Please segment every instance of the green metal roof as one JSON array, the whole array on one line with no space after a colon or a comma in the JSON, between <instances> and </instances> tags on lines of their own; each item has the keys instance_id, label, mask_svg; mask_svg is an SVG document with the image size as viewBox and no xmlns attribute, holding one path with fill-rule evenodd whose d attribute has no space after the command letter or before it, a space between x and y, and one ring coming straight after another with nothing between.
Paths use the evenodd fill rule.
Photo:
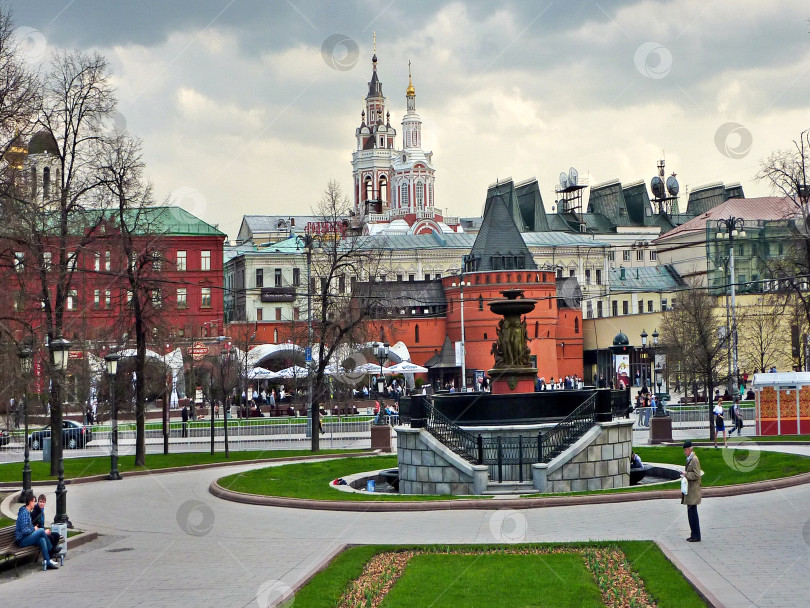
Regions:
<instances>
[{"instance_id":1,"label":"green metal roof","mask_svg":"<svg viewBox=\"0 0 810 608\"><path fill-rule=\"evenodd\" d=\"M157 206L141 209L140 213L145 214L145 218L137 219L133 210L133 221L145 222L149 227L143 231L168 235L183 236L187 235L194 236L210 235L226 237L225 233L219 231L216 227L209 224L182 208L175 206Z\"/></svg>"},{"instance_id":2,"label":"green metal roof","mask_svg":"<svg viewBox=\"0 0 810 608\"><path fill-rule=\"evenodd\" d=\"M647 292L672 291L683 287L683 281L674 269L669 265L663 266L628 268L611 268L609 272L609 283L612 291L634 291Z\"/></svg>"}]
</instances>

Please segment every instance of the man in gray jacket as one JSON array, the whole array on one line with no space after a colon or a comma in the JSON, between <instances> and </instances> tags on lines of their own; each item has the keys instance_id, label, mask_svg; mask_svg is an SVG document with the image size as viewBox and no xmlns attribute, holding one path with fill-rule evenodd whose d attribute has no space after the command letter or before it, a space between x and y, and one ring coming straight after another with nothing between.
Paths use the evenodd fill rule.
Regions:
<instances>
[{"instance_id":1,"label":"man in gray jacket","mask_svg":"<svg viewBox=\"0 0 810 608\"><path fill-rule=\"evenodd\" d=\"M699 460L697 456L693 451L692 441L686 441L683 445L684 453L686 457L686 465L685 470L680 475L687 479L688 485L687 493L682 495L682 504L687 505L687 511L691 534L686 540L689 542L701 542L701 536L697 507L701 501L701 473Z\"/></svg>"}]
</instances>

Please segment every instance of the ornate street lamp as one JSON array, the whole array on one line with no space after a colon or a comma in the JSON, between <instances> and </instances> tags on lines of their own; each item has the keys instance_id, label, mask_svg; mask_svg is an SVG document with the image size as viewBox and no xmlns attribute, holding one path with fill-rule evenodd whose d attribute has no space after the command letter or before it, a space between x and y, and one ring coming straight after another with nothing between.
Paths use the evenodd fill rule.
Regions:
<instances>
[{"instance_id":1,"label":"ornate street lamp","mask_svg":"<svg viewBox=\"0 0 810 608\"><path fill-rule=\"evenodd\" d=\"M115 380L117 373L118 363L121 355L118 353L111 353L105 356L106 370L110 380L110 393L112 414L111 427L111 467L108 479L113 480L120 480L121 478L118 468L118 429L117 406L115 396Z\"/></svg>"},{"instance_id":2,"label":"ornate street lamp","mask_svg":"<svg viewBox=\"0 0 810 608\"><path fill-rule=\"evenodd\" d=\"M647 332L643 328L641 335L641 339L642 351L640 355L642 362L642 390L646 388L646 362L645 351L647 344L648 336Z\"/></svg>"},{"instance_id":3,"label":"ornate street lamp","mask_svg":"<svg viewBox=\"0 0 810 608\"><path fill-rule=\"evenodd\" d=\"M730 337L731 363L732 368L730 372L731 378L731 395L738 395L738 362L736 316L736 281L734 261L734 238L746 238L745 228L745 222L742 218L732 217L716 220L718 231L715 236L717 240L728 240L729 246L730 297L731 317Z\"/></svg>"},{"instance_id":4,"label":"ornate street lamp","mask_svg":"<svg viewBox=\"0 0 810 608\"><path fill-rule=\"evenodd\" d=\"M56 490L56 512L54 523L60 524L65 523L69 529L73 527L66 512L66 487L64 481L63 443L63 430L51 428L52 449L56 449L56 457L58 464L58 482ZM52 354L56 376L56 391L57 399L61 402L61 377L67 369L69 358L69 350L72 344L69 340L59 337L49 342L49 348ZM57 441L53 441L58 431L60 434ZM61 408L61 404L54 404Z\"/></svg>"},{"instance_id":5,"label":"ornate street lamp","mask_svg":"<svg viewBox=\"0 0 810 608\"><path fill-rule=\"evenodd\" d=\"M24 498L31 489L31 474L29 458L28 425L28 413L27 404L28 400L27 387L28 380L30 376L32 359L32 349L25 345L21 345L18 349L18 356L20 361L24 384L23 395L24 437L24 456L23 479L23 488L18 502L24 502Z\"/></svg>"},{"instance_id":6,"label":"ornate street lamp","mask_svg":"<svg viewBox=\"0 0 810 608\"><path fill-rule=\"evenodd\" d=\"M302 245L306 253L307 279L307 338L306 361L308 384L308 393L307 402L308 410L307 431L311 433L311 448L313 452L319 451L319 414L315 413L313 407L312 346L313 340L312 317L312 282L311 278L312 252L315 247L321 246L323 242L321 237L307 232L303 235L298 237L296 249Z\"/></svg>"},{"instance_id":7,"label":"ornate street lamp","mask_svg":"<svg viewBox=\"0 0 810 608\"><path fill-rule=\"evenodd\" d=\"M384 389L385 383L383 372L383 363L387 360L389 353L389 344L386 342L382 343L378 343L376 347L376 356L379 361L380 365L380 378L378 381L378 392L382 393ZM382 386L382 390L379 388Z\"/></svg>"}]
</instances>

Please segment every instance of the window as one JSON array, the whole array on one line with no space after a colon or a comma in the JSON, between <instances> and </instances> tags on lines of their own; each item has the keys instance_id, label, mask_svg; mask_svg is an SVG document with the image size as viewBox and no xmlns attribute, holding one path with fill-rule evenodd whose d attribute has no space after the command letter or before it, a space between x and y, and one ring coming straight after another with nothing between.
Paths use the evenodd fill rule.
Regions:
<instances>
[{"instance_id":1,"label":"window","mask_svg":"<svg viewBox=\"0 0 810 608\"><path fill-rule=\"evenodd\" d=\"M201 289L201 308L211 308L211 287L205 287Z\"/></svg>"},{"instance_id":2,"label":"window","mask_svg":"<svg viewBox=\"0 0 810 608\"><path fill-rule=\"evenodd\" d=\"M585 280L586 284L591 284L591 269L586 269L585 272Z\"/></svg>"},{"instance_id":3,"label":"window","mask_svg":"<svg viewBox=\"0 0 810 608\"><path fill-rule=\"evenodd\" d=\"M400 207L405 208L409 207L409 198L408 187L407 183L402 183L400 190Z\"/></svg>"},{"instance_id":4,"label":"window","mask_svg":"<svg viewBox=\"0 0 810 608\"><path fill-rule=\"evenodd\" d=\"M484 309L484 303L483 296L481 295L479 295L478 300L478 309L479 311L483 311Z\"/></svg>"},{"instance_id":5,"label":"window","mask_svg":"<svg viewBox=\"0 0 810 608\"><path fill-rule=\"evenodd\" d=\"M615 251L611 250L609 251L608 252L608 260L611 261L615 261Z\"/></svg>"},{"instance_id":6,"label":"window","mask_svg":"<svg viewBox=\"0 0 810 608\"><path fill-rule=\"evenodd\" d=\"M259 268L255 270L255 285L258 289L259 288L263 287L263 269Z\"/></svg>"},{"instance_id":7,"label":"window","mask_svg":"<svg viewBox=\"0 0 810 608\"><path fill-rule=\"evenodd\" d=\"M160 289L152 289L151 296L152 304L154 308L160 308L162 304L162 295Z\"/></svg>"},{"instance_id":8,"label":"window","mask_svg":"<svg viewBox=\"0 0 810 608\"><path fill-rule=\"evenodd\" d=\"M574 269L570 269L569 272L569 277L575 277L576 275L576 270Z\"/></svg>"},{"instance_id":9,"label":"window","mask_svg":"<svg viewBox=\"0 0 810 608\"><path fill-rule=\"evenodd\" d=\"M644 259L644 251L642 250L637 250L636 253L636 260L639 261L643 261Z\"/></svg>"},{"instance_id":10,"label":"window","mask_svg":"<svg viewBox=\"0 0 810 608\"><path fill-rule=\"evenodd\" d=\"M321 294L328 294L329 290L329 286L328 279L324 277L322 277L320 281L320 284Z\"/></svg>"},{"instance_id":11,"label":"window","mask_svg":"<svg viewBox=\"0 0 810 608\"><path fill-rule=\"evenodd\" d=\"M777 248L779 256L780 254L781 256L784 252L784 248L783 243L778 243Z\"/></svg>"},{"instance_id":12,"label":"window","mask_svg":"<svg viewBox=\"0 0 810 608\"><path fill-rule=\"evenodd\" d=\"M263 319L263 309L261 308L257 308L256 311L256 320L258 321L262 321Z\"/></svg>"},{"instance_id":13,"label":"window","mask_svg":"<svg viewBox=\"0 0 810 608\"><path fill-rule=\"evenodd\" d=\"M600 301L597 301L597 317L602 319L603 315L603 303L600 299Z\"/></svg>"},{"instance_id":14,"label":"window","mask_svg":"<svg viewBox=\"0 0 810 608\"><path fill-rule=\"evenodd\" d=\"M579 334L579 321L578 317L575 317L574 322L574 328L575 334Z\"/></svg>"},{"instance_id":15,"label":"window","mask_svg":"<svg viewBox=\"0 0 810 608\"><path fill-rule=\"evenodd\" d=\"M109 251L105 251L105 263L104 267L105 271L110 271L111 269L111 252Z\"/></svg>"},{"instance_id":16,"label":"window","mask_svg":"<svg viewBox=\"0 0 810 608\"><path fill-rule=\"evenodd\" d=\"M101 252L97 251L94 254L94 270L96 271L100 271L101 267Z\"/></svg>"},{"instance_id":17,"label":"window","mask_svg":"<svg viewBox=\"0 0 810 608\"><path fill-rule=\"evenodd\" d=\"M638 303L638 314L642 314L644 311L644 304L643 300L639 300Z\"/></svg>"},{"instance_id":18,"label":"window","mask_svg":"<svg viewBox=\"0 0 810 608\"><path fill-rule=\"evenodd\" d=\"M426 273L424 279L426 281L430 281L431 279L431 275L428 273Z\"/></svg>"},{"instance_id":19,"label":"window","mask_svg":"<svg viewBox=\"0 0 810 608\"><path fill-rule=\"evenodd\" d=\"M653 312L653 300L648 300L647 303L647 312Z\"/></svg>"},{"instance_id":20,"label":"window","mask_svg":"<svg viewBox=\"0 0 810 608\"><path fill-rule=\"evenodd\" d=\"M109 290L105 290L105 294L104 307L106 309L110 309L111 305L111 291Z\"/></svg>"},{"instance_id":21,"label":"window","mask_svg":"<svg viewBox=\"0 0 810 608\"><path fill-rule=\"evenodd\" d=\"M24 271L24 252L14 252L14 267L17 273Z\"/></svg>"},{"instance_id":22,"label":"window","mask_svg":"<svg viewBox=\"0 0 810 608\"><path fill-rule=\"evenodd\" d=\"M662 312L667 310L667 300L666 298L662 298L661 301L661 310Z\"/></svg>"},{"instance_id":23,"label":"window","mask_svg":"<svg viewBox=\"0 0 810 608\"><path fill-rule=\"evenodd\" d=\"M630 250L623 250L622 253L623 257L623 261L630 261L631 259L631 254Z\"/></svg>"},{"instance_id":24,"label":"window","mask_svg":"<svg viewBox=\"0 0 810 608\"><path fill-rule=\"evenodd\" d=\"M745 254L745 249L744 244L739 244L738 247L738 255L740 256L744 256Z\"/></svg>"},{"instance_id":25,"label":"window","mask_svg":"<svg viewBox=\"0 0 810 608\"><path fill-rule=\"evenodd\" d=\"M354 292L356 291L357 276L352 276L350 280L351 287L351 291Z\"/></svg>"},{"instance_id":26,"label":"window","mask_svg":"<svg viewBox=\"0 0 810 608\"><path fill-rule=\"evenodd\" d=\"M211 250L202 250L201 253L201 262L200 271L211 271Z\"/></svg>"},{"instance_id":27,"label":"window","mask_svg":"<svg viewBox=\"0 0 810 608\"><path fill-rule=\"evenodd\" d=\"M100 307L100 290L96 289L95 291L94 289L94 297L93 308L95 309L99 309Z\"/></svg>"},{"instance_id":28,"label":"window","mask_svg":"<svg viewBox=\"0 0 810 608\"><path fill-rule=\"evenodd\" d=\"M401 274L397 274L397 280L398 282L402 282L403 280L403 275Z\"/></svg>"},{"instance_id":29,"label":"window","mask_svg":"<svg viewBox=\"0 0 810 608\"><path fill-rule=\"evenodd\" d=\"M274 343L278 343L278 329L274 329Z\"/></svg>"},{"instance_id":30,"label":"window","mask_svg":"<svg viewBox=\"0 0 810 608\"><path fill-rule=\"evenodd\" d=\"M435 273L434 277L437 281L438 280L442 278L442 274L440 273Z\"/></svg>"},{"instance_id":31,"label":"window","mask_svg":"<svg viewBox=\"0 0 810 608\"><path fill-rule=\"evenodd\" d=\"M282 310L280 307L276 307L275 310L275 320L277 321L281 321L282 319Z\"/></svg>"},{"instance_id":32,"label":"window","mask_svg":"<svg viewBox=\"0 0 810 608\"><path fill-rule=\"evenodd\" d=\"M556 277L559 278L563 278L563 270L564 269L558 268L556 272Z\"/></svg>"},{"instance_id":33,"label":"window","mask_svg":"<svg viewBox=\"0 0 810 608\"><path fill-rule=\"evenodd\" d=\"M625 300L622 304L623 315L628 315L629 313L629 302Z\"/></svg>"},{"instance_id":34,"label":"window","mask_svg":"<svg viewBox=\"0 0 810 608\"><path fill-rule=\"evenodd\" d=\"M421 182L417 183L415 188L416 194L416 201L418 210L424 208L424 186Z\"/></svg>"},{"instance_id":35,"label":"window","mask_svg":"<svg viewBox=\"0 0 810 608\"><path fill-rule=\"evenodd\" d=\"M158 251L154 251L152 254L153 264L153 268L156 272L160 272L162 269L162 252Z\"/></svg>"},{"instance_id":36,"label":"window","mask_svg":"<svg viewBox=\"0 0 810 608\"><path fill-rule=\"evenodd\" d=\"M186 251L182 251L178 250L176 257L176 270L180 271L184 271L187 269L186 260Z\"/></svg>"},{"instance_id":37,"label":"window","mask_svg":"<svg viewBox=\"0 0 810 608\"><path fill-rule=\"evenodd\" d=\"M293 317L295 321L300 320L300 308L298 307L294 307L293 312Z\"/></svg>"},{"instance_id":38,"label":"window","mask_svg":"<svg viewBox=\"0 0 810 608\"><path fill-rule=\"evenodd\" d=\"M345 275L340 275L339 278L338 285L338 289L340 294L344 294L345 293L346 285Z\"/></svg>"},{"instance_id":39,"label":"window","mask_svg":"<svg viewBox=\"0 0 810 608\"><path fill-rule=\"evenodd\" d=\"M187 288L177 288L177 309L187 309Z\"/></svg>"},{"instance_id":40,"label":"window","mask_svg":"<svg viewBox=\"0 0 810 608\"><path fill-rule=\"evenodd\" d=\"M596 284L601 285L602 283L602 270L600 269L596 269Z\"/></svg>"},{"instance_id":41,"label":"window","mask_svg":"<svg viewBox=\"0 0 810 608\"><path fill-rule=\"evenodd\" d=\"M652 261L657 261L657 251L651 250L649 252L649 260Z\"/></svg>"},{"instance_id":42,"label":"window","mask_svg":"<svg viewBox=\"0 0 810 608\"><path fill-rule=\"evenodd\" d=\"M77 290L69 290L67 299L66 304L66 308L71 311L76 309L78 305L78 297Z\"/></svg>"},{"instance_id":43,"label":"window","mask_svg":"<svg viewBox=\"0 0 810 608\"><path fill-rule=\"evenodd\" d=\"M618 302L614 300L613 302L612 300L612 315L614 316L618 316Z\"/></svg>"},{"instance_id":44,"label":"window","mask_svg":"<svg viewBox=\"0 0 810 608\"><path fill-rule=\"evenodd\" d=\"M52 253L50 252L43 252L43 269L46 271L50 271L51 267L52 259Z\"/></svg>"},{"instance_id":45,"label":"window","mask_svg":"<svg viewBox=\"0 0 810 608\"><path fill-rule=\"evenodd\" d=\"M275 268L274 271L274 286L277 287L282 287L282 269L280 268Z\"/></svg>"},{"instance_id":46,"label":"window","mask_svg":"<svg viewBox=\"0 0 810 608\"><path fill-rule=\"evenodd\" d=\"M409 274L409 282L413 282L415 279L415 275L413 274Z\"/></svg>"},{"instance_id":47,"label":"window","mask_svg":"<svg viewBox=\"0 0 810 608\"><path fill-rule=\"evenodd\" d=\"M300 286L300 269L298 268L293 268L293 286Z\"/></svg>"},{"instance_id":48,"label":"window","mask_svg":"<svg viewBox=\"0 0 810 608\"><path fill-rule=\"evenodd\" d=\"M420 343L419 342L419 325L417 324L414 329L414 339L416 344Z\"/></svg>"},{"instance_id":49,"label":"window","mask_svg":"<svg viewBox=\"0 0 810 608\"><path fill-rule=\"evenodd\" d=\"M586 307L586 318L591 319L593 318L593 303L590 301L588 301Z\"/></svg>"}]
</instances>

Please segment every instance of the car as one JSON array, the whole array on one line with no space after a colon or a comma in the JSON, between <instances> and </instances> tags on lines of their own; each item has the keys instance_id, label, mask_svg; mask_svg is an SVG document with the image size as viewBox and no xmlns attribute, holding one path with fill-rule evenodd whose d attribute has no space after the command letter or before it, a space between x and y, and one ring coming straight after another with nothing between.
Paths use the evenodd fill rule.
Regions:
<instances>
[{"instance_id":1,"label":"car","mask_svg":"<svg viewBox=\"0 0 810 608\"><path fill-rule=\"evenodd\" d=\"M4 446L9 444L11 439L11 431L6 429L0 429L0 447Z\"/></svg>"},{"instance_id":2,"label":"car","mask_svg":"<svg viewBox=\"0 0 810 608\"><path fill-rule=\"evenodd\" d=\"M92 432L90 428L76 422L69 420L63 420L63 443L64 447L69 449L84 448L92 439ZM28 440L28 444L31 449L36 450L42 449L45 438L50 438L51 434L50 424L42 429L36 430L29 434Z\"/></svg>"}]
</instances>

